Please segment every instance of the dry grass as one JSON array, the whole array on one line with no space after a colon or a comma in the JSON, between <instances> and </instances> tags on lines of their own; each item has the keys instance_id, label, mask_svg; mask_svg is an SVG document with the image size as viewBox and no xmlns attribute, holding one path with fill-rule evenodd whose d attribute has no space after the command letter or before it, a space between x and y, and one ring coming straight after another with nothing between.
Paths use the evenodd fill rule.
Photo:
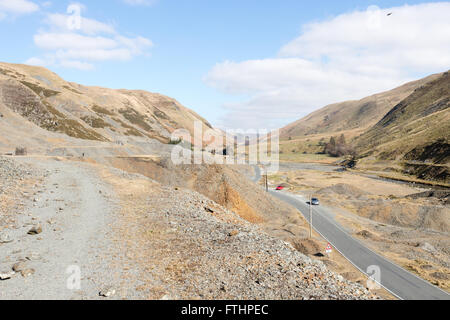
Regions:
<instances>
[{"instance_id":1,"label":"dry grass","mask_svg":"<svg viewBox=\"0 0 450 320\"><path fill-rule=\"evenodd\" d=\"M321 154L312 154L290 153L292 154L286 153L282 153L284 154L280 154L280 161L288 162L307 163L318 163L331 164L336 162L340 160L342 158L336 158Z\"/></svg>"},{"instance_id":2,"label":"dry grass","mask_svg":"<svg viewBox=\"0 0 450 320\"><path fill-rule=\"evenodd\" d=\"M333 133L355 129L364 131L377 123L390 110L397 104L411 94L415 89L428 82L438 77L438 75L434 75L423 79L409 83L389 91L371 96L358 101L348 101L327 106L287 126L281 130L281 137L285 139L289 137L295 137L318 134L328 134L328 140Z\"/></svg>"},{"instance_id":3,"label":"dry grass","mask_svg":"<svg viewBox=\"0 0 450 320\"><path fill-rule=\"evenodd\" d=\"M39 96L42 96L42 94L44 98L48 98L56 95L60 93L59 91L52 90L36 84L26 81L20 81L21 83L29 88Z\"/></svg>"},{"instance_id":4,"label":"dry grass","mask_svg":"<svg viewBox=\"0 0 450 320\"><path fill-rule=\"evenodd\" d=\"M201 121L205 129L210 127L206 120L173 99L159 94L135 90L116 90L98 87L88 87L67 82L45 68L15 64L0 63L2 82L1 87L15 92L8 94L13 102L4 105L44 129L52 132L56 131L76 138L88 140L108 141L109 136L104 136L105 124L97 120L92 121L87 120L93 127L83 127L83 120L78 117L90 111L94 112L107 123L114 117L122 118L119 113L133 125L123 130L116 130L116 136L120 135L156 139L167 144L170 133L179 128L185 128L193 134L194 121ZM53 108L48 112L38 103L34 94L38 95L47 109ZM20 111L17 105L17 101L21 96L24 101ZM54 124L52 117L56 115L58 124ZM215 135L222 136L218 130ZM72 124L75 128L69 128ZM40 147L46 149L45 145Z\"/></svg>"},{"instance_id":5,"label":"dry grass","mask_svg":"<svg viewBox=\"0 0 450 320\"><path fill-rule=\"evenodd\" d=\"M445 231L427 231L431 230L448 230L448 212L444 212L440 203L425 199L406 199L405 196L419 192L421 189L388 181L377 180L361 175L356 172L325 172L309 170L282 172L270 177L271 182L278 184L286 184L292 191L300 193L329 188L329 191L322 193L318 196L323 204L333 208L337 214L336 219L344 226L352 231L355 237L366 243L370 248L421 277L439 286L445 290L449 290L450 281L442 275L450 274L448 267L449 257L442 248L448 241ZM441 244L436 253L430 253L421 249L417 244L426 242ZM350 191L342 193L330 191L341 183L347 186L348 191L355 187L362 192ZM366 166L388 166L388 162L383 163L366 161ZM333 266L333 262L325 262L330 269L339 272L338 266ZM395 230L402 230L399 236L393 236Z\"/></svg>"},{"instance_id":6,"label":"dry grass","mask_svg":"<svg viewBox=\"0 0 450 320\"><path fill-rule=\"evenodd\" d=\"M441 139L448 139L448 133L450 129L450 75L447 73L444 74L420 87L395 107L379 122L356 140L357 147L360 153L375 154L384 159L394 160L418 146L426 145Z\"/></svg>"},{"instance_id":7,"label":"dry grass","mask_svg":"<svg viewBox=\"0 0 450 320\"><path fill-rule=\"evenodd\" d=\"M92 107L92 111L96 112L98 114L103 115L114 116L115 114L114 112L100 106L96 105L95 105L93 106Z\"/></svg>"},{"instance_id":8,"label":"dry grass","mask_svg":"<svg viewBox=\"0 0 450 320\"><path fill-rule=\"evenodd\" d=\"M354 172L325 172L314 170L303 170L301 171L294 171L282 173L279 173L273 177L279 179L273 182L286 182L291 185L294 190L311 189L319 190L320 189L330 187L337 184L346 184L356 186L360 189L368 192L374 195L383 196L388 197L386 196L394 195L400 197L408 195L416 192L418 190L407 185L401 185L390 182L375 179L357 174Z\"/></svg>"},{"instance_id":9,"label":"dry grass","mask_svg":"<svg viewBox=\"0 0 450 320\"><path fill-rule=\"evenodd\" d=\"M248 204L235 189L234 189L228 184L226 183L222 185L222 190L218 190L219 198L218 203L224 204L232 211L237 213L243 219L249 222L256 224L263 223L264 221L261 215L256 212L255 209L251 208Z\"/></svg>"},{"instance_id":10,"label":"dry grass","mask_svg":"<svg viewBox=\"0 0 450 320\"><path fill-rule=\"evenodd\" d=\"M450 184L442 182L430 181L428 180L418 179L414 177L398 173L393 173L391 174L377 174L379 177L394 180L406 182L419 184L432 186L437 187L441 187L450 188Z\"/></svg>"},{"instance_id":11,"label":"dry grass","mask_svg":"<svg viewBox=\"0 0 450 320\"><path fill-rule=\"evenodd\" d=\"M152 131L152 127L145 120L147 117L141 114L135 110L131 108L125 108L127 109L123 109L119 110L119 114L120 113L131 123L135 125L148 132Z\"/></svg>"}]
</instances>

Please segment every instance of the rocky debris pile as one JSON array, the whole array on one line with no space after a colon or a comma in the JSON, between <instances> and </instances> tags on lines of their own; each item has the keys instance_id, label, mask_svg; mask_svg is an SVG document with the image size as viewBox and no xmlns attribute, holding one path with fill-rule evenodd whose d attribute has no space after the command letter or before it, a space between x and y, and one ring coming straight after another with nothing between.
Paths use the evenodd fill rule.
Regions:
<instances>
[{"instance_id":1,"label":"rocky debris pile","mask_svg":"<svg viewBox=\"0 0 450 320\"><path fill-rule=\"evenodd\" d=\"M129 234L123 238L128 245L128 255L144 264L146 271L141 275L151 299L160 299L168 296L172 299L343 299L373 299L377 298L361 285L347 281L341 276L329 271L322 262L313 260L297 251L288 243L268 235L256 226L242 219L237 215L205 197L195 192L160 186L159 191L151 193L142 211L137 215L127 212L126 217L129 224L125 228Z\"/></svg>"},{"instance_id":2,"label":"rocky debris pile","mask_svg":"<svg viewBox=\"0 0 450 320\"><path fill-rule=\"evenodd\" d=\"M34 186L37 180L45 174L34 167L17 162L14 158L0 156L0 233L3 228L13 226L16 215L22 213L25 205L25 201L32 196L30 189ZM2 241L7 242L5 234L2 236L6 239L0 239L0 244Z\"/></svg>"},{"instance_id":3,"label":"rocky debris pile","mask_svg":"<svg viewBox=\"0 0 450 320\"><path fill-rule=\"evenodd\" d=\"M8 193L16 187L19 183L24 181L33 177L38 177L42 175L42 172L28 165L23 164L19 163L12 158L8 157L0 156L0 195Z\"/></svg>"},{"instance_id":4,"label":"rocky debris pile","mask_svg":"<svg viewBox=\"0 0 450 320\"><path fill-rule=\"evenodd\" d=\"M24 170L19 166L11 159L4 157L0 157L0 194L5 194L14 184L18 180L22 180L27 174L26 170Z\"/></svg>"},{"instance_id":5,"label":"rocky debris pile","mask_svg":"<svg viewBox=\"0 0 450 320\"><path fill-rule=\"evenodd\" d=\"M40 225L35 225L37 226L33 226L28 232L29 235L37 235L41 233L42 233L42 226Z\"/></svg>"},{"instance_id":6,"label":"rocky debris pile","mask_svg":"<svg viewBox=\"0 0 450 320\"><path fill-rule=\"evenodd\" d=\"M108 298L114 296L116 292L116 290L111 287L107 287L105 288L99 292L99 296Z\"/></svg>"}]
</instances>

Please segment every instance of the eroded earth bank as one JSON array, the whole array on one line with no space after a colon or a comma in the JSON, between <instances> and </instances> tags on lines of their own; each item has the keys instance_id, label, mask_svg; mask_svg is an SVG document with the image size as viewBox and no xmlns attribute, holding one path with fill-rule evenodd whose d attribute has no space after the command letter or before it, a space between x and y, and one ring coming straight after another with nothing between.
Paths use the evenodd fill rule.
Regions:
<instances>
[{"instance_id":1,"label":"eroded earth bank","mask_svg":"<svg viewBox=\"0 0 450 320\"><path fill-rule=\"evenodd\" d=\"M7 299L270 299L373 299L377 297L361 285L328 270L322 262L311 259L295 249L287 235L296 234L299 238L306 234L304 220L291 207L263 210L253 204L258 201L258 190L255 199L247 199L244 191L237 200L233 195L238 186L234 184L233 172L226 174L219 168L211 168L224 178L226 189L214 201L179 181L161 183L142 174L104 164L111 161L76 161L63 158L62 157L0 157L0 275L0 299ZM199 178L202 173L193 168L189 176ZM78 269L81 281L79 288L74 286ZM281 214L286 214L288 219L280 219ZM249 181L239 185L244 189ZM240 180L247 180L242 173Z\"/></svg>"}]
</instances>

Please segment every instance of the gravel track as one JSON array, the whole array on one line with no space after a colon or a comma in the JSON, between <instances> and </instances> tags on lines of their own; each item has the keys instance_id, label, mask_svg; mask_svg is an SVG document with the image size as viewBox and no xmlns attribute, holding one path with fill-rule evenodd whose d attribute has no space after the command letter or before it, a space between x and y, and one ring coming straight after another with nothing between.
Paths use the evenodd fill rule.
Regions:
<instances>
[{"instance_id":1,"label":"gravel track","mask_svg":"<svg viewBox=\"0 0 450 320\"><path fill-rule=\"evenodd\" d=\"M11 215L7 228L0 225L0 237L9 241L0 244L0 277L10 274L12 278L0 281L0 299L17 300L25 299L62 300L105 299L100 293L112 295L106 299L314 299L371 299L376 298L361 285L350 282L328 270L324 264L313 260L296 251L290 244L267 235L258 226L242 220L239 216L196 192L162 185L143 176L129 174L120 170L78 162L60 161L50 158L24 158L14 158L20 166L32 165L43 173L42 183L36 184L29 198L23 197L23 210ZM68 286L73 275L69 271L81 271L81 285L79 289ZM35 235L29 235L30 228L43 229ZM20 177L20 169L8 167L8 171L17 171ZM11 269L16 269L17 273L11 274ZM14 183L14 178L9 180L8 184Z\"/></svg>"},{"instance_id":2,"label":"gravel track","mask_svg":"<svg viewBox=\"0 0 450 320\"><path fill-rule=\"evenodd\" d=\"M3 230L14 242L0 245L0 273L10 273L13 265L22 261L28 269L33 269L35 273L25 278L19 273L14 274L11 279L0 282L0 299L90 299L99 298L99 291L115 282L114 276L120 275L120 270L112 270L112 255L107 253L112 247L108 233L108 228L115 206L111 192L108 187L97 178L95 173L87 164L67 162L45 159L20 158L23 163L39 163L38 167L48 173L43 185L35 190L34 198L25 203L25 210L17 215L15 229ZM67 287L68 278L77 267L81 272L81 288L72 290ZM31 227L38 225L42 226L42 233L35 235L27 234ZM72 266L72 271L68 270Z\"/></svg>"}]
</instances>

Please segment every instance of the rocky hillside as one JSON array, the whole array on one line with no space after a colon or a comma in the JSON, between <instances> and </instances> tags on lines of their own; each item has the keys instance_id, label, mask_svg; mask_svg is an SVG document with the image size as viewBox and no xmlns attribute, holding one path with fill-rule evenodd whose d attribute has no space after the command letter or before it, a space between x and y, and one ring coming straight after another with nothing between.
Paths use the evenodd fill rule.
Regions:
<instances>
[{"instance_id":1,"label":"rocky hillside","mask_svg":"<svg viewBox=\"0 0 450 320\"><path fill-rule=\"evenodd\" d=\"M128 172L141 174L163 184L178 188L184 188L196 191L237 214L243 219L259 226L270 234L291 243L308 235L307 223L295 208L287 206L282 202L275 198L267 195L262 188L258 188L249 180L243 178L244 166L198 165L184 165L174 166L167 156L162 155L156 159L147 157L130 157L108 158L106 164ZM248 173L253 177L253 172Z\"/></svg>"},{"instance_id":2,"label":"rocky hillside","mask_svg":"<svg viewBox=\"0 0 450 320\"><path fill-rule=\"evenodd\" d=\"M122 144L132 141L144 142L150 139L156 139L163 143L168 143L172 132L177 129L184 128L193 133L194 121L201 121L205 129L212 127L208 122L192 111L186 108L174 99L158 94L144 91L116 90L97 87L89 87L73 83L67 82L46 68L0 63L0 120L5 131L1 133L0 147L19 142L33 147L36 143L40 144L53 143L57 140L73 143L73 139L118 144ZM33 140L29 140L35 136L39 136Z\"/></svg>"},{"instance_id":3,"label":"rocky hillside","mask_svg":"<svg viewBox=\"0 0 450 320\"><path fill-rule=\"evenodd\" d=\"M341 299L377 299L375 295L360 284L348 281L344 277L328 270L324 263L307 257L282 240L267 235L257 226L242 219L236 214L204 196L190 190L165 186L143 176L95 164L44 158L38 162L24 158L0 157L0 278L0 299L63 299L67 300L106 299L122 300L151 299ZM84 271L80 290L66 290L67 277L66 268L60 268L74 262ZM38 235L27 233L34 224L41 227Z\"/></svg>"},{"instance_id":4,"label":"rocky hillside","mask_svg":"<svg viewBox=\"0 0 450 320\"><path fill-rule=\"evenodd\" d=\"M337 135L341 132L351 130L355 130L361 133L377 123L390 110L408 96L416 89L427 83L439 77L439 75L433 75L420 80L411 82L389 91L381 93L356 101L348 101L327 106L281 129L280 135L281 139L286 139L303 136L321 134Z\"/></svg>"},{"instance_id":5,"label":"rocky hillside","mask_svg":"<svg viewBox=\"0 0 450 320\"><path fill-rule=\"evenodd\" d=\"M430 162L444 164L449 162L450 117L450 74L446 72L437 78L419 87L410 95L399 103L392 109L372 128L356 139L357 148L361 153L376 154L381 158L393 160L406 155L407 160L432 161Z\"/></svg>"}]
</instances>

